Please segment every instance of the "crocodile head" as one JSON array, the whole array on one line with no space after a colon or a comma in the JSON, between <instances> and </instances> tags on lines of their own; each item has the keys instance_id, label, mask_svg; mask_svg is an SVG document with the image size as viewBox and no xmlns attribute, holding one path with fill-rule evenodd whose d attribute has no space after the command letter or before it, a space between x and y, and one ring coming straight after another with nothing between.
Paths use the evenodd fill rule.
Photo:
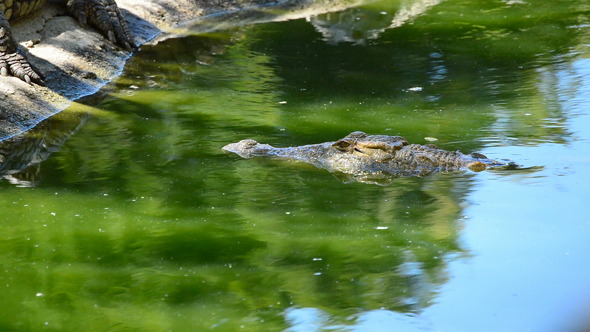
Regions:
<instances>
[{"instance_id":1,"label":"crocodile head","mask_svg":"<svg viewBox=\"0 0 590 332\"><path fill-rule=\"evenodd\" d=\"M339 152L372 159L376 161L382 161L390 159L394 156L396 151L409 144L406 139L400 136L372 135L368 135L363 132L358 131L350 134L332 144L332 147Z\"/></svg>"},{"instance_id":2,"label":"crocodile head","mask_svg":"<svg viewBox=\"0 0 590 332\"><path fill-rule=\"evenodd\" d=\"M235 153L244 158L249 158L257 156L269 156L270 151L275 148L267 144L261 144L254 140L250 139L245 139L238 142L225 145L222 149L229 152Z\"/></svg>"}]
</instances>

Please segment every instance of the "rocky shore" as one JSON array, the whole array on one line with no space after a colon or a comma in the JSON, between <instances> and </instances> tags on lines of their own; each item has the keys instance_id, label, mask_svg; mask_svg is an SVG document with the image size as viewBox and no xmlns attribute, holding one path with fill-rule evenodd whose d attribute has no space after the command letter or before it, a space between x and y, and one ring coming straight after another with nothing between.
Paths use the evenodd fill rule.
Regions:
<instances>
[{"instance_id":1,"label":"rocky shore","mask_svg":"<svg viewBox=\"0 0 590 332\"><path fill-rule=\"evenodd\" d=\"M29 59L45 77L46 86L30 85L13 77L0 77L0 141L30 129L45 119L69 106L72 101L94 93L121 73L126 61L132 54L112 44L98 32L82 28L75 19L68 15L64 6L58 2L49 2L43 10L29 18L12 23L13 33L22 48L27 51ZM118 4L127 20L137 45L187 31L195 33L273 20L283 20L337 10L359 4L363 0L324 0L316 1L286 0L280 1L258 0L117 0Z\"/></svg>"}]
</instances>

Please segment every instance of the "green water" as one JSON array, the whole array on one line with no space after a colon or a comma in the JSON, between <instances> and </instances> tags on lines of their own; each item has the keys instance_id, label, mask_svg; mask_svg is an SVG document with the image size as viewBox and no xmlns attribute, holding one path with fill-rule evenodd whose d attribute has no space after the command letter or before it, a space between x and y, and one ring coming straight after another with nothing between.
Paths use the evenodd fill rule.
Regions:
<instances>
[{"instance_id":1,"label":"green water","mask_svg":"<svg viewBox=\"0 0 590 332\"><path fill-rule=\"evenodd\" d=\"M590 1L470 1L448 0L429 8L423 14L394 28L385 29L402 9L386 1L316 19L254 25L204 36L186 36L143 47L131 60L120 79L34 130L22 143L6 143L13 159L29 161L34 147L50 151L36 158L43 162L27 167L3 167L0 237L0 331L546 331L588 331L590 304L590 220L586 211L590 165ZM269 159L244 159L222 152L222 146L248 137L280 147L334 141L355 130L406 137L410 142L426 144L425 137L435 137L444 149L484 153L494 159L512 159L522 169L456 173L397 179L384 186L347 181L313 166ZM323 23L341 30L340 39L319 33Z\"/></svg>"}]
</instances>

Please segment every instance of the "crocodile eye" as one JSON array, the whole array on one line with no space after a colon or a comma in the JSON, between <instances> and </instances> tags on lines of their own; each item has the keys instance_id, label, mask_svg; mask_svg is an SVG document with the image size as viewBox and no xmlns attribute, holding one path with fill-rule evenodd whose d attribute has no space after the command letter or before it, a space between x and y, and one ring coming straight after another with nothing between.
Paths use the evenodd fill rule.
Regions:
<instances>
[{"instance_id":1,"label":"crocodile eye","mask_svg":"<svg viewBox=\"0 0 590 332\"><path fill-rule=\"evenodd\" d=\"M245 139L240 142L246 147L244 148L251 148L257 145L258 143L257 141L250 139Z\"/></svg>"},{"instance_id":2,"label":"crocodile eye","mask_svg":"<svg viewBox=\"0 0 590 332\"><path fill-rule=\"evenodd\" d=\"M471 157L477 159L488 159L487 156L484 155L480 153L471 153Z\"/></svg>"},{"instance_id":3,"label":"crocodile eye","mask_svg":"<svg viewBox=\"0 0 590 332\"><path fill-rule=\"evenodd\" d=\"M334 147L338 150L343 151L348 151L352 144L350 141L344 140L340 140L331 145Z\"/></svg>"},{"instance_id":4,"label":"crocodile eye","mask_svg":"<svg viewBox=\"0 0 590 332\"><path fill-rule=\"evenodd\" d=\"M347 134L347 138L363 138L369 136L364 132L360 131L356 131L354 132L353 132L348 135Z\"/></svg>"}]
</instances>

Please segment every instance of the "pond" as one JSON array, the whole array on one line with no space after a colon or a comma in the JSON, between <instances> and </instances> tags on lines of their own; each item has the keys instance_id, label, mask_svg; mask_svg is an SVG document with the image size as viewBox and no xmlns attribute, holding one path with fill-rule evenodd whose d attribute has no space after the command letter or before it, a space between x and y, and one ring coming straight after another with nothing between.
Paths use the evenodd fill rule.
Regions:
<instances>
[{"instance_id":1,"label":"pond","mask_svg":"<svg viewBox=\"0 0 590 332\"><path fill-rule=\"evenodd\" d=\"M590 162L590 1L427 1L399 2L384 1L308 19L246 26L230 30L168 39L145 47L130 60L122 76L95 95L85 98L24 136L2 143L0 254L0 331L117 331L587 331L590 327L590 220L586 209ZM325 170L301 163L259 158L245 159L221 151L223 145L249 137L279 147L334 141L357 129L372 134L401 135L413 143L428 144L434 137L439 147L514 161L520 168L444 173L395 179L380 185L345 180Z\"/></svg>"}]
</instances>

